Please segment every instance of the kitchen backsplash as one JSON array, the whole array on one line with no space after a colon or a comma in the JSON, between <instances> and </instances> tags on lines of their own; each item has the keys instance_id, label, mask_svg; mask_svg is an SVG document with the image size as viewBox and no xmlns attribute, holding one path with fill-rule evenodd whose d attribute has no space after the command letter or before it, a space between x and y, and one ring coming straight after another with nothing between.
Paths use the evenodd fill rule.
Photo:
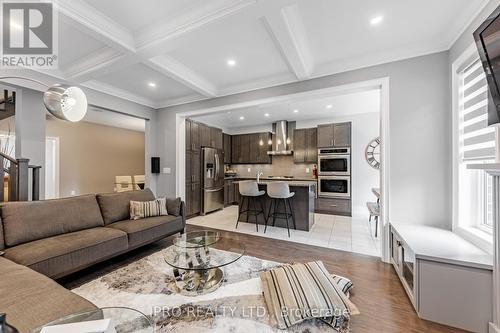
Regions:
<instances>
[{"instance_id":1,"label":"kitchen backsplash","mask_svg":"<svg viewBox=\"0 0 500 333\"><path fill-rule=\"evenodd\" d=\"M313 178L313 170L314 164L295 164L292 156L272 156L272 164L232 164L231 169L237 172L239 177L255 177L258 170L264 172L264 177L269 176L292 176L295 178ZM249 168L251 172L247 172Z\"/></svg>"}]
</instances>

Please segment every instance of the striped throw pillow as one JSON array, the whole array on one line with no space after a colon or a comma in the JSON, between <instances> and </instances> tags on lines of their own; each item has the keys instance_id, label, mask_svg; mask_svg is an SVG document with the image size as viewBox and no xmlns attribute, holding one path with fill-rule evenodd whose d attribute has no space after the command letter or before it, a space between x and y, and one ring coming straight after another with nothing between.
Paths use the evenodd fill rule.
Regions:
<instances>
[{"instance_id":1,"label":"striped throw pillow","mask_svg":"<svg viewBox=\"0 0 500 333\"><path fill-rule=\"evenodd\" d=\"M139 201L130 201L130 220L136 220L149 217L160 216L164 216L168 215L166 203L166 198L159 198L152 201L147 201L143 202Z\"/></svg>"},{"instance_id":2,"label":"striped throw pillow","mask_svg":"<svg viewBox=\"0 0 500 333\"><path fill-rule=\"evenodd\" d=\"M260 274L265 301L271 315L276 322L279 329L286 329L305 320L316 318L321 320L331 326L339 332L348 332L350 316L360 313L337 284L324 266L321 261L303 264L284 265Z\"/></svg>"}]
</instances>

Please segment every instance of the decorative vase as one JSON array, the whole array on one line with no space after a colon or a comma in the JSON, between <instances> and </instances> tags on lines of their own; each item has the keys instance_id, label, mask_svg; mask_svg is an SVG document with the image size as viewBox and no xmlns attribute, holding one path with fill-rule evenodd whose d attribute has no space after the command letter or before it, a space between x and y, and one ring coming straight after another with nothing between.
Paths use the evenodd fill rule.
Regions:
<instances>
[{"instance_id":1,"label":"decorative vase","mask_svg":"<svg viewBox=\"0 0 500 333\"><path fill-rule=\"evenodd\" d=\"M19 331L15 328L7 324L6 319L6 314L4 313L0 313L0 333L19 333Z\"/></svg>"}]
</instances>

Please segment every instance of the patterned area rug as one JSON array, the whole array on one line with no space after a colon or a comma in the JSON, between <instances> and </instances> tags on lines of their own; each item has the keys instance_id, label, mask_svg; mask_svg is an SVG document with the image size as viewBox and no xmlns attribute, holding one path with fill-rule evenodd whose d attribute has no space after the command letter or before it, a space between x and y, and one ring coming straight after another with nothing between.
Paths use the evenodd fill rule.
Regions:
<instances>
[{"instance_id":1,"label":"patterned area rug","mask_svg":"<svg viewBox=\"0 0 500 333\"><path fill-rule=\"evenodd\" d=\"M172 267L164 262L162 250L107 273L81 285L71 288L73 292L89 300L99 307L122 306L134 308L150 316L157 325L157 332L164 333L220 333L283 332L308 333L333 332L332 328L318 320L310 320L285 331L277 329L267 311L262 292L259 272L269 269L280 264L245 255L234 263L224 267L225 279L220 288L209 294L192 297L184 296L171 292L168 286L174 282Z\"/></svg>"}]
</instances>

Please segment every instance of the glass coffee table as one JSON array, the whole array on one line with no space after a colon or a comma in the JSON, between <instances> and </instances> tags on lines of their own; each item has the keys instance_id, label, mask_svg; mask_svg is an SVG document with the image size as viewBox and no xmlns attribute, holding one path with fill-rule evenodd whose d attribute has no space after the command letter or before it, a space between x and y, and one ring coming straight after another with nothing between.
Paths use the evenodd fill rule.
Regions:
<instances>
[{"instance_id":1,"label":"glass coffee table","mask_svg":"<svg viewBox=\"0 0 500 333\"><path fill-rule=\"evenodd\" d=\"M239 242L226 238L222 237L220 233L216 231L193 231L175 237L173 241L173 245L166 249L164 253L165 262L174 268L175 283L172 290L183 295L192 296L209 293L214 291L221 285L224 276L223 267L233 263L242 257L245 252L244 246Z\"/></svg>"},{"instance_id":2,"label":"glass coffee table","mask_svg":"<svg viewBox=\"0 0 500 333\"><path fill-rule=\"evenodd\" d=\"M32 333L40 333L42 329L51 326L70 324L106 319L111 319L117 333L151 333L155 332L155 327L153 321L140 311L131 308L123 307L106 307L90 311L77 313L66 316L46 324L39 328L35 329Z\"/></svg>"}]
</instances>

